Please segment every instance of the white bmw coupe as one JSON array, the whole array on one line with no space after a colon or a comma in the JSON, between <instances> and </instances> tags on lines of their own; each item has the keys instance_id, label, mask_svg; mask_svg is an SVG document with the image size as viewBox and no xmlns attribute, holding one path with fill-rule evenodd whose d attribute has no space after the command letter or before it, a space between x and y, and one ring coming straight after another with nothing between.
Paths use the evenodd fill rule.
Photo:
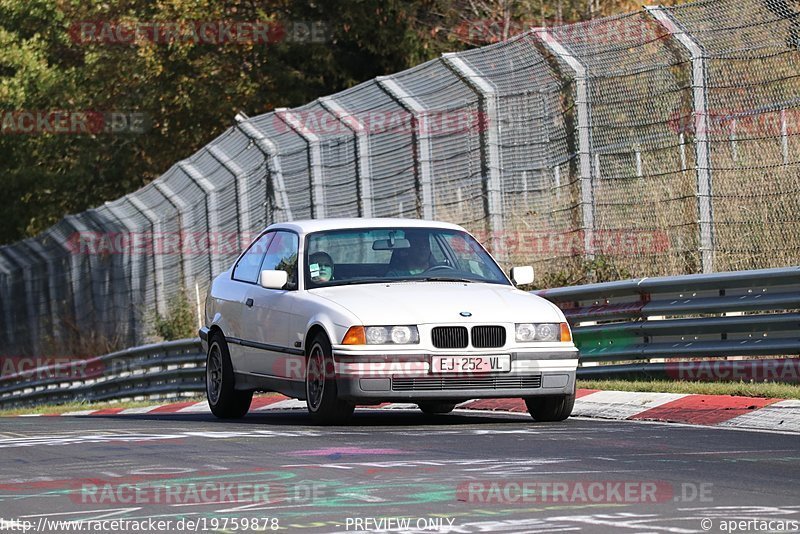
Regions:
<instances>
[{"instance_id":1,"label":"white bmw coupe","mask_svg":"<svg viewBox=\"0 0 800 534\"><path fill-rule=\"evenodd\" d=\"M532 267L515 267L510 280L475 238L455 224L402 219L325 219L272 224L243 252L231 268L214 279L206 304L206 323L199 333L207 352L206 381L208 402L214 414L224 419L246 415L255 391L274 391L305 401L315 423L330 424L346 422L356 405L401 401L415 403L426 414L446 414L462 401L478 398L523 398L532 417L540 421L560 421L570 416L575 398L575 375L579 357L563 313L552 303L514 287L533 282Z\"/></svg>"}]
</instances>

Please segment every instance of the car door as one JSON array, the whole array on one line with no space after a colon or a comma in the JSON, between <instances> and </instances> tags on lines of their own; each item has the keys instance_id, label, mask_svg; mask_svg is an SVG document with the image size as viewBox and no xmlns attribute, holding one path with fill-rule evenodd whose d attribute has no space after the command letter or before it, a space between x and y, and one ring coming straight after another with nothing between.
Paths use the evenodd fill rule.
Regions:
<instances>
[{"instance_id":1,"label":"car door","mask_svg":"<svg viewBox=\"0 0 800 534\"><path fill-rule=\"evenodd\" d=\"M221 308L221 312L224 318L226 327L225 334L229 341L228 345L233 367L237 371L243 371L247 366L245 362L246 356L245 348L241 344L241 340L246 334L246 327L244 314L252 288L257 284L261 265L274 232L270 232L262 235L251 244L232 269L230 280L226 281L225 302Z\"/></svg>"},{"instance_id":2,"label":"car door","mask_svg":"<svg viewBox=\"0 0 800 534\"><path fill-rule=\"evenodd\" d=\"M280 377L285 376L284 370L286 358L293 349L289 336L289 325L291 318L292 305L296 299L298 276L297 264L298 260L299 238L297 234L287 231L276 231L274 237L271 241L261 266L261 270L285 270L288 274L288 284L282 289L267 289L255 284L248 292L248 303L253 305L243 308L243 324L247 339L245 350L245 364L249 373Z\"/></svg>"}]
</instances>

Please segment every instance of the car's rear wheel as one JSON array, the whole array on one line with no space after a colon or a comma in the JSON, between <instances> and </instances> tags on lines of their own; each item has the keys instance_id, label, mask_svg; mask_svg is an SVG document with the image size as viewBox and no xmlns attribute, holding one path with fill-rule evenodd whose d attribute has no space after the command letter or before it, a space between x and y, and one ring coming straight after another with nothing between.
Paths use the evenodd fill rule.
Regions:
<instances>
[{"instance_id":1,"label":"car's rear wheel","mask_svg":"<svg viewBox=\"0 0 800 534\"><path fill-rule=\"evenodd\" d=\"M206 389L207 399L212 412L215 416L225 419L240 418L247 414L252 400L253 391L237 391L234 386L235 380L229 350L224 338L221 334L215 333L210 338L206 366Z\"/></svg>"},{"instance_id":2,"label":"car's rear wheel","mask_svg":"<svg viewBox=\"0 0 800 534\"><path fill-rule=\"evenodd\" d=\"M323 333L319 333L314 336L308 350L306 374L306 401L308 411L315 423L325 425L342 424L347 422L354 412L355 404L339 398L331 347L329 340Z\"/></svg>"},{"instance_id":3,"label":"car's rear wheel","mask_svg":"<svg viewBox=\"0 0 800 534\"><path fill-rule=\"evenodd\" d=\"M457 403L439 402L421 402L417 405L423 413L430 415L436 415L447 414L453 411Z\"/></svg>"},{"instance_id":4,"label":"car's rear wheel","mask_svg":"<svg viewBox=\"0 0 800 534\"><path fill-rule=\"evenodd\" d=\"M563 421L571 415L574 405L576 396L574 390L573 393L565 395L549 396L526 397L525 402L529 413L536 421L549 422Z\"/></svg>"}]
</instances>

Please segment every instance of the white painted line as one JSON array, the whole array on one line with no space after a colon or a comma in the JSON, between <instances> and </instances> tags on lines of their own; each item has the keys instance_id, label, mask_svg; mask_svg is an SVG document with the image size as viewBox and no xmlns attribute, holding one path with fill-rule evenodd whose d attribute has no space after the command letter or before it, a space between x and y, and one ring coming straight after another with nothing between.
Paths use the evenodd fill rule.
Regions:
<instances>
[{"instance_id":1,"label":"white painted line","mask_svg":"<svg viewBox=\"0 0 800 534\"><path fill-rule=\"evenodd\" d=\"M409 403L391 403L378 409L385 410L417 410L419 409L417 404ZM370 407L374 409L378 407Z\"/></svg>"},{"instance_id":2,"label":"white painted line","mask_svg":"<svg viewBox=\"0 0 800 534\"><path fill-rule=\"evenodd\" d=\"M288 399L286 400L260 407L252 412L259 412L275 410L288 409L306 409L306 402L295 399Z\"/></svg>"},{"instance_id":3,"label":"white painted line","mask_svg":"<svg viewBox=\"0 0 800 534\"><path fill-rule=\"evenodd\" d=\"M601 391L576 400L573 416L578 416L616 419L625 419L653 408L687 396L687 394L638 392Z\"/></svg>"},{"instance_id":4,"label":"white painted line","mask_svg":"<svg viewBox=\"0 0 800 534\"><path fill-rule=\"evenodd\" d=\"M126 415L145 414L164 405L158 405L156 406L152 406L135 408L131 408L123 410L116 415Z\"/></svg>"},{"instance_id":5,"label":"white painted line","mask_svg":"<svg viewBox=\"0 0 800 534\"><path fill-rule=\"evenodd\" d=\"M211 411L207 401L202 401L193 405L180 409L175 413L211 413Z\"/></svg>"},{"instance_id":6,"label":"white painted line","mask_svg":"<svg viewBox=\"0 0 800 534\"><path fill-rule=\"evenodd\" d=\"M91 409L93 410L85 410L79 411L65 412L59 415L62 416L82 416L89 415L98 410L94 409Z\"/></svg>"}]
</instances>

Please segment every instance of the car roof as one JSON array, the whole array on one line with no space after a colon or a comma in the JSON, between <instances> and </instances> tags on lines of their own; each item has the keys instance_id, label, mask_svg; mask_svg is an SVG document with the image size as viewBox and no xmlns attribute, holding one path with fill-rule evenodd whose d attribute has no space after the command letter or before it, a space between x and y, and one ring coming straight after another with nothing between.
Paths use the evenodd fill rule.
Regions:
<instances>
[{"instance_id":1,"label":"car roof","mask_svg":"<svg viewBox=\"0 0 800 534\"><path fill-rule=\"evenodd\" d=\"M329 219L299 220L274 224L269 226L269 229L285 229L304 234L321 231L343 229L374 228L395 228L399 227L416 228L434 228L466 231L461 227L451 223L435 221L399 218L331 218Z\"/></svg>"}]
</instances>

